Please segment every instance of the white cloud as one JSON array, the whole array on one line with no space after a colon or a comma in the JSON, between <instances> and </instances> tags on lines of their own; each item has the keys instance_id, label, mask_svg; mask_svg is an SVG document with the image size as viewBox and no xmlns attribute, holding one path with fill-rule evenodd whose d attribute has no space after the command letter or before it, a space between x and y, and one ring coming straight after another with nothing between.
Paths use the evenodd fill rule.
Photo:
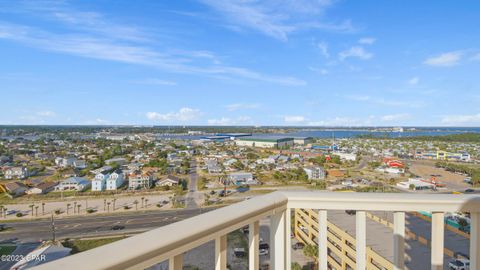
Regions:
<instances>
[{"instance_id":1,"label":"white cloud","mask_svg":"<svg viewBox=\"0 0 480 270\"><path fill-rule=\"evenodd\" d=\"M365 126L372 125L372 120L376 117L372 116L371 116L365 119L364 119L348 117L336 117L329 119L317 121L312 121L307 124L310 126L361 126Z\"/></svg>"},{"instance_id":2,"label":"white cloud","mask_svg":"<svg viewBox=\"0 0 480 270\"><path fill-rule=\"evenodd\" d=\"M333 1L323 0L319 1L299 0L265 1L256 1L234 0L227 1L221 0L201 0L201 2L209 6L220 13L233 25L229 28L236 29L240 29L244 28L253 30L263 34L283 41L287 40L289 34L300 29L309 28L315 28L330 31L352 31L353 27L349 21L337 24L319 22L319 18L327 7L331 5Z\"/></svg>"},{"instance_id":3,"label":"white cloud","mask_svg":"<svg viewBox=\"0 0 480 270\"><path fill-rule=\"evenodd\" d=\"M330 56L329 52L328 51L328 44L325 42L319 42L317 45L318 49L319 49L321 54L326 58L328 59Z\"/></svg>"},{"instance_id":4,"label":"white cloud","mask_svg":"<svg viewBox=\"0 0 480 270\"><path fill-rule=\"evenodd\" d=\"M47 111L41 111L37 112L38 117L39 116L46 117L52 117L56 116L56 113L55 112L46 110Z\"/></svg>"},{"instance_id":5,"label":"white cloud","mask_svg":"<svg viewBox=\"0 0 480 270\"><path fill-rule=\"evenodd\" d=\"M431 57L425 60L424 63L425 64L432 66L443 67L447 67L457 65L461 59L463 55L463 53L458 51L453 51L455 52L450 52L441 54L437 56Z\"/></svg>"},{"instance_id":6,"label":"white cloud","mask_svg":"<svg viewBox=\"0 0 480 270\"><path fill-rule=\"evenodd\" d=\"M397 106L401 107L420 108L425 106L424 102L419 100L412 101L394 100L388 100L384 98L378 97L373 97L366 95L346 95L345 98L356 101L362 102L366 102L374 104L376 104L384 106Z\"/></svg>"},{"instance_id":7,"label":"white cloud","mask_svg":"<svg viewBox=\"0 0 480 270\"><path fill-rule=\"evenodd\" d=\"M480 123L480 113L476 114L468 115L452 115L444 116L441 121L443 124L455 126L468 125L479 125Z\"/></svg>"},{"instance_id":8,"label":"white cloud","mask_svg":"<svg viewBox=\"0 0 480 270\"><path fill-rule=\"evenodd\" d=\"M416 85L418 84L420 79L418 77L414 77L408 80L408 84L412 85Z\"/></svg>"},{"instance_id":9,"label":"white cloud","mask_svg":"<svg viewBox=\"0 0 480 270\"><path fill-rule=\"evenodd\" d=\"M148 112L146 113L146 117L151 120L160 121L181 121L183 122L196 119L201 113L199 110L186 107L182 107L178 112L171 112L163 114L162 113L154 112Z\"/></svg>"},{"instance_id":10,"label":"white cloud","mask_svg":"<svg viewBox=\"0 0 480 270\"><path fill-rule=\"evenodd\" d=\"M339 55L340 60L343 60L347 58L352 57L357 58L363 60L367 60L373 57L373 54L366 51L363 47L359 46L354 46L347 50L340 52Z\"/></svg>"},{"instance_id":11,"label":"white cloud","mask_svg":"<svg viewBox=\"0 0 480 270\"><path fill-rule=\"evenodd\" d=\"M288 123L300 123L305 121L305 117L303 116L285 116L284 119L285 122Z\"/></svg>"},{"instance_id":12,"label":"white cloud","mask_svg":"<svg viewBox=\"0 0 480 270\"><path fill-rule=\"evenodd\" d=\"M146 79L137 81L134 81L134 83L152 85L158 85L173 86L177 85L177 83L173 81L160 79L150 78Z\"/></svg>"},{"instance_id":13,"label":"white cloud","mask_svg":"<svg viewBox=\"0 0 480 270\"><path fill-rule=\"evenodd\" d=\"M366 45L373 45L371 44L375 43L376 39L375 38L367 37L365 38L360 38L362 39L358 40L358 43Z\"/></svg>"},{"instance_id":14,"label":"white cloud","mask_svg":"<svg viewBox=\"0 0 480 270\"><path fill-rule=\"evenodd\" d=\"M397 114L385 115L380 118L382 122L383 121L388 122L398 121L407 120L411 118L411 115L407 113L399 113L401 114Z\"/></svg>"},{"instance_id":15,"label":"white cloud","mask_svg":"<svg viewBox=\"0 0 480 270\"><path fill-rule=\"evenodd\" d=\"M308 67L308 69L312 71L321 75L325 75L329 74L329 71L327 69L323 68Z\"/></svg>"},{"instance_id":16,"label":"white cloud","mask_svg":"<svg viewBox=\"0 0 480 270\"><path fill-rule=\"evenodd\" d=\"M480 53L478 53L472 57L471 60L476 61L480 61Z\"/></svg>"},{"instance_id":17,"label":"white cloud","mask_svg":"<svg viewBox=\"0 0 480 270\"><path fill-rule=\"evenodd\" d=\"M228 111L234 111L242 109L256 109L260 107L260 105L259 104L251 103L234 103L236 104L231 104L224 106L226 107Z\"/></svg>"},{"instance_id":18,"label":"white cloud","mask_svg":"<svg viewBox=\"0 0 480 270\"><path fill-rule=\"evenodd\" d=\"M5 39L20 43L38 49L88 58L112 61L131 64L148 66L175 73L197 74L210 77L221 76L228 78L240 78L292 86L306 85L306 81L290 76L280 76L265 74L245 68L222 64L214 53L200 50L184 50L158 47L154 48L150 45L153 43L140 37L132 39L120 38L127 35L129 27L117 26L123 30L116 35L109 33L115 29L116 24L106 23L102 17L102 25L108 25L108 31L96 31L95 23L91 23L88 27L78 27L79 18L67 18L63 15L61 21L68 21L63 27L69 28L67 34L54 28L46 31L36 27L31 27L24 25L11 24L0 22L0 39ZM94 19L101 15L94 15Z\"/></svg>"},{"instance_id":19,"label":"white cloud","mask_svg":"<svg viewBox=\"0 0 480 270\"><path fill-rule=\"evenodd\" d=\"M207 121L208 125L224 125L222 126L229 125L234 125L245 124L250 123L251 119L249 116L240 116L234 119L226 117L223 117L219 119L208 119Z\"/></svg>"}]
</instances>

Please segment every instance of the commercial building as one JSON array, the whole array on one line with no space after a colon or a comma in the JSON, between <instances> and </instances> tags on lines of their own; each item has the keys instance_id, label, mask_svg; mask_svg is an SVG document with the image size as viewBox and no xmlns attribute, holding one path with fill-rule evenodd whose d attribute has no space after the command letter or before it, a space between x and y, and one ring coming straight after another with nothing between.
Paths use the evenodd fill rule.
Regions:
<instances>
[{"instance_id":1,"label":"commercial building","mask_svg":"<svg viewBox=\"0 0 480 270\"><path fill-rule=\"evenodd\" d=\"M251 147L270 148L285 148L290 147L294 145L294 139L290 137L275 137L271 136L273 137L244 137L236 139L235 142L237 146L247 146Z\"/></svg>"},{"instance_id":2,"label":"commercial building","mask_svg":"<svg viewBox=\"0 0 480 270\"><path fill-rule=\"evenodd\" d=\"M297 145L305 145L313 142L313 138L311 137L294 137L294 144Z\"/></svg>"},{"instance_id":3,"label":"commercial building","mask_svg":"<svg viewBox=\"0 0 480 270\"><path fill-rule=\"evenodd\" d=\"M471 156L470 154L466 152L456 153L439 150L435 151L431 151L417 150L415 153L414 157L418 159L427 159L438 160L455 161L459 161L470 162L471 160Z\"/></svg>"}]
</instances>

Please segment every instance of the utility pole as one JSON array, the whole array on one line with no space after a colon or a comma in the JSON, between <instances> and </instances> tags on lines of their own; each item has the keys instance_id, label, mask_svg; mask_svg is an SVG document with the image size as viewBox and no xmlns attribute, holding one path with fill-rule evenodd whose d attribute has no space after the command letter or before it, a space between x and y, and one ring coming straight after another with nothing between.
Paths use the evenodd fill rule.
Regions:
<instances>
[{"instance_id":1,"label":"utility pole","mask_svg":"<svg viewBox=\"0 0 480 270\"><path fill-rule=\"evenodd\" d=\"M56 239L55 231L54 216L52 212L51 217L51 223L52 235L52 239L54 243Z\"/></svg>"}]
</instances>

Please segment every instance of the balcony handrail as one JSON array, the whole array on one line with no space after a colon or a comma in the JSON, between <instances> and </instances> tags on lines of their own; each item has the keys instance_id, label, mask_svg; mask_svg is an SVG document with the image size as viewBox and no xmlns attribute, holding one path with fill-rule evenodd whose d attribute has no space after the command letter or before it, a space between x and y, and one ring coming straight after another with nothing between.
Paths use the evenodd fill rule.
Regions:
<instances>
[{"instance_id":1,"label":"balcony handrail","mask_svg":"<svg viewBox=\"0 0 480 270\"><path fill-rule=\"evenodd\" d=\"M35 267L34 269L82 270L87 269L144 269L157 263L167 260L171 257L192 249L251 223L258 220L285 210L287 205L287 197L282 193L275 192L269 194L253 198L177 222L103 246Z\"/></svg>"},{"instance_id":2,"label":"balcony handrail","mask_svg":"<svg viewBox=\"0 0 480 270\"><path fill-rule=\"evenodd\" d=\"M433 195L424 194L374 193L351 193L304 191L277 191L269 194L260 196L212 211L165 226L119 241L58 260L38 266L32 269L74 270L79 269L143 269L169 259L201 245L268 216L272 216L289 208L297 208L331 210L388 211L411 211L452 212L457 211L478 213L480 209L480 196L470 195L437 194Z\"/></svg>"},{"instance_id":3,"label":"balcony handrail","mask_svg":"<svg viewBox=\"0 0 480 270\"><path fill-rule=\"evenodd\" d=\"M304 191L278 191L288 197L288 208L322 209L323 210L348 210L383 211L401 211L405 212L414 211L439 212L480 212L480 196L476 195L438 194L393 193L364 193L342 192L326 192Z\"/></svg>"}]
</instances>

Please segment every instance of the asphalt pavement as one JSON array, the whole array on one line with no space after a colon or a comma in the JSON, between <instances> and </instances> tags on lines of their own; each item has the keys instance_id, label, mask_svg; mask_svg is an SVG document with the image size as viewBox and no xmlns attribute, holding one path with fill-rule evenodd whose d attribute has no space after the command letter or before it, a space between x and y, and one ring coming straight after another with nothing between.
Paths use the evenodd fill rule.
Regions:
<instances>
[{"instance_id":1,"label":"asphalt pavement","mask_svg":"<svg viewBox=\"0 0 480 270\"><path fill-rule=\"evenodd\" d=\"M55 234L57 239L90 237L110 235L126 234L145 231L163 226L209 211L214 208L206 209L199 208L195 209L187 209L156 211L150 211L104 216L87 216L63 218L54 220L55 228ZM6 223L5 226L13 228L12 230L0 233L0 242L8 241L19 243L28 243L49 240L53 238L51 219ZM125 226L120 230L111 230L114 225Z\"/></svg>"}]
</instances>

